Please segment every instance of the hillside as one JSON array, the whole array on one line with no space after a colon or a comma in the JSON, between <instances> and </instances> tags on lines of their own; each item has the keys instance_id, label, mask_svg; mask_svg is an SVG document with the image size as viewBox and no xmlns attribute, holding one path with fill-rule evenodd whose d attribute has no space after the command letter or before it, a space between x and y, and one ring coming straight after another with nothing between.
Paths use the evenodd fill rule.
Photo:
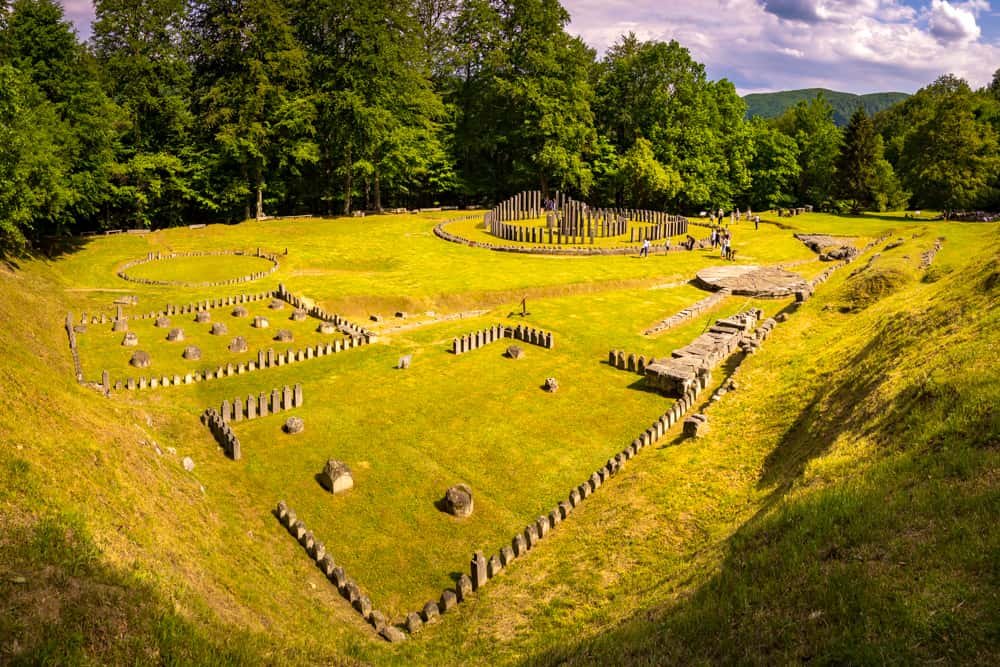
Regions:
<instances>
[{"instance_id":1,"label":"hillside","mask_svg":"<svg viewBox=\"0 0 1000 667\"><path fill-rule=\"evenodd\" d=\"M886 215L848 217L808 214L733 229L744 261L791 266L808 279L831 267L791 235L797 231L850 235L856 248L883 237L853 264L838 269L804 304L731 296L660 336L641 335L646 327L706 296L687 282L697 269L723 264L715 252L564 258L494 252L441 241L431 233L441 214L243 223L91 239L52 257L25 258L0 270L0 664L790 664L996 664L1000 656L1000 523L1000 370L1000 224L924 223ZM189 385L103 395L75 382L63 323L67 313L112 314L115 297L138 295L135 312L274 287L279 282L358 322L381 313L378 341L337 355ZM788 315L757 352L740 360L736 387L710 406L708 435L683 438L678 424L597 490L567 521L468 600L400 645L379 640L270 512L285 498L373 599L398 618L467 572L473 549L494 551L649 424L668 402L606 362L609 347L660 356L692 340L719 318L754 307ZM115 275L124 262L156 252L257 247L288 250L274 274L243 286L215 288L126 283ZM244 459L227 459L197 418L206 406L298 381L305 387L305 433L287 437L279 414L237 425ZM505 343L461 356L448 353L454 337L498 322L527 324L556 333L554 350L527 344L523 360L504 358ZM79 333L84 374L93 379L103 366L125 374L128 358L108 324ZM440 491L460 479L470 480L477 497L473 516L461 523L432 507ZM349 458L357 485L347 496L329 496L313 480L327 456ZM164 279L199 271L225 279L225 263L214 256L200 268L192 261L143 264L143 278ZM157 364L174 350L152 322L130 324ZM209 341L186 313L170 317L212 359ZM717 369L697 408L734 372L735 361ZM291 317L262 303L276 330ZM214 321L249 327L225 308ZM537 386L550 375L561 383L553 395ZM527 295L529 317L512 316ZM414 364L406 371L393 368L408 353Z\"/></svg>"},{"instance_id":2,"label":"hillside","mask_svg":"<svg viewBox=\"0 0 1000 667\"><path fill-rule=\"evenodd\" d=\"M846 126L851 116L862 105L870 116L909 97L907 93L890 92L859 95L817 88L799 90L749 94L743 97L747 105L747 118L755 117L772 118L779 116L785 111L802 101L809 101L821 94L833 107L835 123L841 127Z\"/></svg>"}]
</instances>

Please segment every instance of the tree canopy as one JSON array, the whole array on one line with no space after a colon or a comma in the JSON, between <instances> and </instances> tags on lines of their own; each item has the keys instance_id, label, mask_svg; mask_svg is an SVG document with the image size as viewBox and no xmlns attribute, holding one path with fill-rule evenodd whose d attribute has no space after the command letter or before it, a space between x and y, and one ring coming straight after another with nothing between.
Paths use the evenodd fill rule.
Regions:
<instances>
[{"instance_id":1,"label":"tree canopy","mask_svg":"<svg viewBox=\"0 0 1000 667\"><path fill-rule=\"evenodd\" d=\"M99 0L92 39L82 44L56 0L0 1L0 253L15 252L44 237L100 228L153 227L299 213L330 214L398 206L490 204L522 189L562 190L598 205L633 205L688 213L707 208L762 208L808 204L837 210L915 206L947 209L1000 207L1000 70L982 91L949 74L871 119L860 109L842 132L833 122L833 109L822 96L798 104L774 120L745 119L746 106L729 80L713 81L682 44L622 36L601 57L566 30L570 16L558 0Z\"/></svg>"}]
</instances>

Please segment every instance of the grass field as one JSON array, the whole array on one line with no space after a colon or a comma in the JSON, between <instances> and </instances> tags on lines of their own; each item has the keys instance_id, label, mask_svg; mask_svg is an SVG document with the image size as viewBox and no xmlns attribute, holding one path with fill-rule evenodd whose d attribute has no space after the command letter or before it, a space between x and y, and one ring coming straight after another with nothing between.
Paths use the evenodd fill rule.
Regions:
<instances>
[{"instance_id":1,"label":"grass field","mask_svg":"<svg viewBox=\"0 0 1000 667\"><path fill-rule=\"evenodd\" d=\"M430 229L448 213L342 219L281 220L93 239L57 258L28 260L1 270L0 388L0 663L277 664L326 663L471 664L598 664L959 662L992 665L1000 653L998 440L998 225L913 222L894 215L834 216L811 214L733 228L741 262L788 265L808 278L828 267L791 234L798 230L854 236L859 246L888 233L890 238L829 280L803 306L733 297L655 338L640 333L706 295L688 283L698 269L724 261L708 250L649 257L536 257L474 249L436 239ZM272 289L279 283L375 330L376 344L319 359L195 385L103 396L75 384L62 324L67 311L112 314L115 297L138 295L138 314L176 303ZM738 389L710 408L711 430L704 439L684 440L676 428L610 481L542 544L443 620L399 647L377 640L269 512L284 498L381 609L398 619L451 586L476 549L495 553L518 530L552 506L665 410L670 400L642 389L639 377L607 366L608 349L665 357L721 317L752 307L792 315L737 372ZM211 311L230 331L220 338L187 315L170 318L188 340L170 344L150 320L129 322L159 373L184 373L183 346L200 345L205 368L243 358L224 349L235 335L247 335L251 349L296 347L326 339L312 321L292 322L264 301L248 304L249 319ZM257 248L287 253L274 275L234 288L183 288L132 284L115 277L116 266L152 251ZM293 437L280 431L288 412L235 425L244 458L227 460L197 417L207 406L292 383L303 384L305 432ZM554 350L524 344L525 359L506 359L503 341L457 357L449 353L452 337L496 323L527 324L555 333ZM109 323L79 336L84 374L93 381L103 368L137 376ZM173 260L142 265L153 279L202 281L247 272L222 257L185 265ZM356 488L335 497L323 491L314 478L327 458L343 459L353 468ZM468 519L453 519L434 505L458 481L472 486L477 509ZM920 262L939 236L946 240L929 269ZM296 335L289 345L269 341L283 327ZM251 329L254 314L270 316L270 329ZM549 375L560 381L555 395L539 388ZM405 353L414 356L409 371L393 368ZM514 316L526 296L530 316Z\"/></svg>"}]
</instances>

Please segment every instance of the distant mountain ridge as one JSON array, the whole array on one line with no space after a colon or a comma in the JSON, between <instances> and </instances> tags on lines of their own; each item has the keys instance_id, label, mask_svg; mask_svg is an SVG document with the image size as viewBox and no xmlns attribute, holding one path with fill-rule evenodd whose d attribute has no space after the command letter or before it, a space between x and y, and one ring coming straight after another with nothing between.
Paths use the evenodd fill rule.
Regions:
<instances>
[{"instance_id":1,"label":"distant mountain ridge","mask_svg":"<svg viewBox=\"0 0 1000 667\"><path fill-rule=\"evenodd\" d=\"M888 92L859 95L818 88L751 94L742 97L747 105L747 118L758 116L765 118L773 118L781 115L784 111L802 101L812 100L822 93L824 98L830 103L834 111L834 122L841 127L846 126L851 116L859 106L863 106L870 116L908 98L910 94L897 92Z\"/></svg>"}]
</instances>

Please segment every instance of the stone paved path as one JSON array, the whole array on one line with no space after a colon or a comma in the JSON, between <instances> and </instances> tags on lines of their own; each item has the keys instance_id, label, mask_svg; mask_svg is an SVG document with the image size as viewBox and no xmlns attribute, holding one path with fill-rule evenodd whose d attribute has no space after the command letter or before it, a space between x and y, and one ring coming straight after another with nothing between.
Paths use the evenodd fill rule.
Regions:
<instances>
[{"instance_id":1,"label":"stone paved path","mask_svg":"<svg viewBox=\"0 0 1000 667\"><path fill-rule=\"evenodd\" d=\"M711 290L729 289L734 295L770 298L792 296L796 291L808 289L807 281L798 274L778 268L753 265L724 265L706 268L697 273L696 281L701 287Z\"/></svg>"}]
</instances>

